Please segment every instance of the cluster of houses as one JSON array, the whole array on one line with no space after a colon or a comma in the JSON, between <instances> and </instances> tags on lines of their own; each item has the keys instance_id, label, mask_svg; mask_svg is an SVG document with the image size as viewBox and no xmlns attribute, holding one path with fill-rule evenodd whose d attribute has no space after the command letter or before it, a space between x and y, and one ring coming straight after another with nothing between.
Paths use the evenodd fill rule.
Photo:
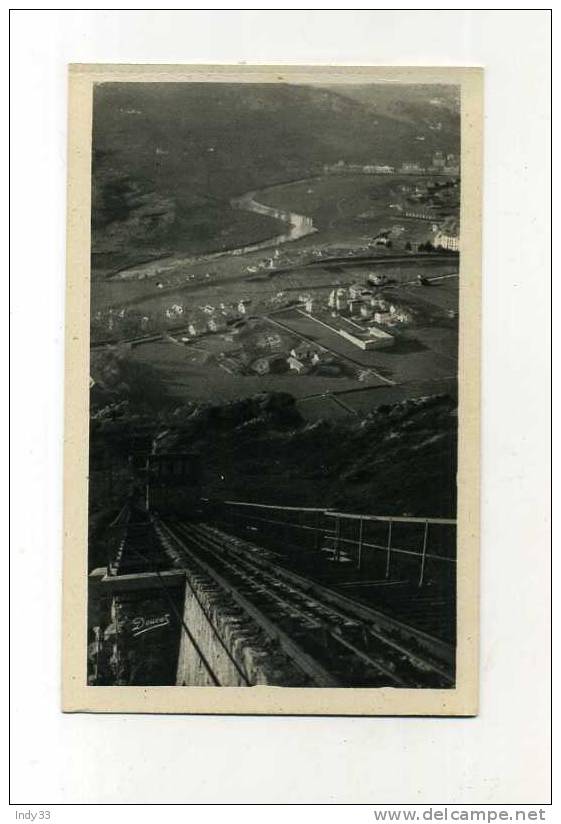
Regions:
<instances>
[{"instance_id":1,"label":"cluster of houses","mask_svg":"<svg viewBox=\"0 0 561 824\"><path fill-rule=\"evenodd\" d=\"M117 331L133 334L149 331L153 319L147 315L143 315L137 311L124 308L118 309L110 308L106 310L97 310L92 316L91 320L92 328L105 332L113 332Z\"/></svg>"},{"instance_id":2,"label":"cluster of houses","mask_svg":"<svg viewBox=\"0 0 561 824\"><path fill-rule=\"evenodd\" d=\"M204 334L224 332L227 328L236 322L242 320L247 315L251 300L241 298L238 302L230 304L221 303L217 306L209 304L199 307L196 313L182 304L173 304L165 310L165 316L168 321L185 322L190 337L197 337Z\"/></svg>"},{"instance_id":3,"label":"cluster of houses","mask_svg":"<svg viewBox=\"0 0 561 824\"><path fill-rule=\"evenodd\" d=\"M324 173L329 174L414 174L435 174L460 175L460 164L458 156L452 153L445 153L441 151L436 151L428 167L416 161L405 161L398 167L385 164L369 164L351 163L341 160L334 164L327 164L323 166Z\"/></svg>"},{"instance_id":4,"label":"cluster of houses","mask_svg":"<svg viewBox=\"0 0 561 824\"><path fill-rule=\"evenodd\" d=\"M272 373L292 372L297 375L308 374L312 368L320 364L322 360L322 352L320 348L306 342L302 342L292 347L287 356L286 352L276 352L261 355L253 360L248 365L248 371L261 375Z\"/></svg>"},{"instance_id":5,"label":"cluster of houses","mask_svg":"<svg viewBox=\"0 0 561 824\"><path fill-rule=\"evenodd\" d=\"M261 350L255 358L255 352L243 347L222 354L219 360L220 365L231 373L248 373L260 376L290 372L297 375L308 374L314 367L329 361L320 347L308 342L303 342L291 346L288 352L285 341L278 335L271 333L267 342L257 341L256 348Z\"/></svg>"},{"instance_id":6,"label":"cluster of houses","mask_svg":"<svg viewBox=\"0 0 561 824\"><path fill-rule=\"evenodd\" d=\"M343 160L339 160L336 164L324 164L323 169L324 173L328 174L347 173L370 174L396 174L395 167L384 164L368 164L348 163Z\"/></svg>"},{"instance_id":7,"label":"cluster of houses","mask_svg":"<svg viewBox=\"0 0 561 824\"><path fill-rule=\"evenodd\" d=\"M319 303L317 299L308 295L303 302L305 312L314 318L327 309L331 317L337 319L339 326L331 328L354 345L362 349L386 348L394 345L394 337L382 327L392 327L412 321L411 314L401 307L372 292L361 284L354 284L349 287L334 288L329 294L326 306ZM384 275L374 275L380 286L386 280Z\"/></svg>"},{"instance_id":8,"label":"cluster of houses","mask_svg":"<svg viewBox=\"0 0 561 824\"><path fill-rule=\"evenodd\" d=\"M374 294L362 284L354 284L348 287L341 287L331 290L327 302L327 306L332 317L345 317L362 321L370 320L381 325L393 325L411 322L411 315L407 311L382 297ZM304 309L307 314L313 315L320 307L317 299L309 295L304 297Z\"/></svg>"}]
</instances>

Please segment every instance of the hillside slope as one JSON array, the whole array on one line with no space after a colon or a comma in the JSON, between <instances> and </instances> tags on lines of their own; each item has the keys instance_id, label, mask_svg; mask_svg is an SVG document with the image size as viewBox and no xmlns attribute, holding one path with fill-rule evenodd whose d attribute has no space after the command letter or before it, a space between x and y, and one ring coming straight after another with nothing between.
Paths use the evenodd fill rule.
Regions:
<instances>
[{"instance_id":1,"label":"hillside slope","mask_svg":"<svg viewBox=\"0 0 561 824\"><path fill-rule=\"evenodd\" d=\"M204 456L206 496L287 505L336 507L349 511L385 514L454 517L456 505L457 406L449 396L432 396L380 407L361 421L322 421L306 425L300 419L291 396L278 393L263 395L218 407L199 408L185 421L183 430L160 439L159 448L165 451L197 449Z\"/></svg>"},{"instance_id":2,"label":"hillside slope","mask_svg":"<svg viewBox=\"0 0 561 824\"><path fill-rule=\"evenodd\" d=\"M395 164L411 159L427 161L435 148L456 152L459 148L459 118L448 110L439 133L425 129L425 141L418 141L424 107L419 100L407 103L403 86L404 106L389 106L387 87L370 86L367 98L363 92L345 94L345 88L328 89L280 84L137 83L121 84L99 84L95 89L93 135L93 247L94 273L105 273L118 265L170 251L188 250L194 253L238 245L275 234L279 224L268 217L233 211L229 206L229 197L249 190L307 176L325 164L344 159L350 162L385 162Z\"/></svg>"}]
</instances>

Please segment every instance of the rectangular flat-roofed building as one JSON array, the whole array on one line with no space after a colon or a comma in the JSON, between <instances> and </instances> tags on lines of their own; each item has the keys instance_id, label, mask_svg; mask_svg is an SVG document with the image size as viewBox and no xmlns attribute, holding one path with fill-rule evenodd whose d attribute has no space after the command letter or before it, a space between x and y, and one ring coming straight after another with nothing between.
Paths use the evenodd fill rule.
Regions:
<instances>
[{"instance_id":1,"label":"rectangular flat-roofed building","mask_svg":"<svg viewBox=\"0 0 561 824\"><path fill-rule=\"evenodd\" d=\"M364 350L389 348L394 345L394 340L393 336L375 326L371 326L366 330L357 329L352 331L342 328L338 330L339 334L354 345Z\"/></svg>"}]
</instances>

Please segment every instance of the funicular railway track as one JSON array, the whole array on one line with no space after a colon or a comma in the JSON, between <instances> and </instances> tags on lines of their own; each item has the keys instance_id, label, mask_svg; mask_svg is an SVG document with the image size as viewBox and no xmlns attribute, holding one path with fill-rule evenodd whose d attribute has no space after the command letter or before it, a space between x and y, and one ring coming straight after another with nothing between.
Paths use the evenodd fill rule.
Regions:
<instances>
[{"instance_id":1,"label":"funicular railway track","mask_svg":"<svg viewBox=\"0 0 561 824\"><path fill-rule=\"evenodd\" d=\"M270 554L251 552L228 534L203 524L155 520L152 525L159 539L189 571L218 589L275 644L312 685L414 688L448 688L454 685L454 657L452 648L440 641L275 563Z\"/></svg>"}]
</instances>

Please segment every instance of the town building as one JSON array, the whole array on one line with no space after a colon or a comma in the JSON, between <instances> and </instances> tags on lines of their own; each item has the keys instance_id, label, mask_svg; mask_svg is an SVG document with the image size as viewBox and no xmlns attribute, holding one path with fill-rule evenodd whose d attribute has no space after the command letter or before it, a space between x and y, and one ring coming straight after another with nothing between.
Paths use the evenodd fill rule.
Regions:
<instances>
[{"instance_id":1,"label":"town building","mask_svg":"<svg viewBox=\"0 0 561 824\"><path fill-rule=\"evenodd\" d=\"M391 241L389 237L387 236L380 236L376 238L375 237L373 244L376 247L387 247L391 245Z\"/></svg>"},{"instance_id":2,"label":"town building","mask_svg":"<svg viewBox=\"0 0 561 824\"><path fill-rule=\"evenodd\" d=\"M341 309L346 307L347 295L347 289L340 287L331 291L327 305L331 308Z\"/></svg>"},{"instance_id":3,"label":"town building","mask_svg":"<svg viewBox=\"0 0 561 824\"><path fill-rule=\"evenodd\" d=\"M349 287L348 295L349 293L349 298L353 300L361 297L364 288L362 284L356 283Z\"/></svg>"},{"instance_id":4,"label":"town building","mask_svg":"<svg viewBox=\"0 0 561 824\"><path fill-rule=\"evenodd\" d=\"M442 151L436 151L433 157L432 165L434 169L443 169L446 164L446 159Z\"/></svg>"},{"instance_id":5,"label":"town building","mask_svg":"<svg viewBox=\"0 0 561 824\"><path fill-rule=\"evenodd\" d=\"M216 333L225 330L227 327L227 323L225 318L221 315L215 315L208 320L208 327L209 331Z\"/></svg>"},{"instance_id":6,"label":"town building","mask_svg":"<svg viewBox=\"0 0 561 824\"><path fill-rule=\"evenodd\" d=\"M394 343L394 339L391 335L375 326L370 326L367 331L357 330L350 331L350 328L341 328L337 331L341 336L356 346L364 350L379 349L390 348Z\"/></svg>"},{"instance_id":7,"label":"town building","mask_svg":"<svg viewBox=\"0 0 561 824\"><path fill-rule=\"evenodd\" d=\"M405 161L402 165L400 171L405 174L414 173L421 173L425 171L425 168L421 166L418 162L410 161Z\"/></svg>"},{"instance_id":8,"label":"town building","mask_svg":"<svg viewBox=\"0 0 561 824\"><path fill-rule=\"evenodd\" d=\"M446 157L446 164L444 168L444 171L449 174L460 174L460 162L458 156L454 154L448 154Z\"/></svg>"},{"instance_id":9,"label":"town building","mask_svg":"<svg viewBox=\"0 0 561 824\"><path fill-rule=\"evenodd\" d=\"M338 312L346 310L348 301L345 289L338 289L335 298L335 307Z\"/></svg>"},{"instance_id":10,"label":"town building","mask_svg":"<svg viewBox=\"0 0 561 824\"><path fill-rule=\"evenodd\" d=\"M282 339L279 333L272 332L262 336L258 339L256 343L257 347L264 349L272 350L279 349L282 344Z\"/></svg>"},{"instance_id":11,"label":"town building","mask_svg":"<svg viewBox=\"0 0 561 824\"><path fill-rule=\"evenodd\" d=\"M347 305L348 311L351 316L355 316L360 314L360 310L362 305L364 304L364 300L361 298L354 299L348 300Z\"/></svg>"},{"instance_id":12,"label":"town building","mask_svg":"<svg viewBox=\"0 0 561 824\"><path fill-rule=\"evenodd\" d=\"M300 360L291 354L287 359L287 363L290 369L298 374L305 374L308 370L308 366Z\"/></svg>"},{"instance_id":13,"label":"town building","mask_svg":"<svg viewBox=\"0 0 561 824\"><path fill-rule=\"evenodd\" d=\"M407 323L411 321L411 315L403 309L392 304L390 307L390 313L394 322L399 323Z\"/></svg>"},{"instance_id":14,"label":"town building","mask_svg":"<svg viewBox=\"0 0 561 824\"><path fill-rule=\"evenodd\" d=\"M391 324L393 321L393 316L391 312L374 312L374 318L375 323L382 324L382 325Z\"/></svg>"},{"instance_id":15,"label":"town building","mask_svg":"<svg viewBox=\"0 0 561 824\"><path fill-rule=\"evenodd\" d=\"M378 286L383 285L387 282L387 278L384 274L380 273L370 273L368 276L368 283Z\"/></svg>"},{"instance_id":16,"label":"town building","mask_svg":"<svg viewBox=\"0 0 561 824\"><path fill-rule=\"evenodd\" d=\"M320 360L318 349L311 344L304 341L291 349L290 354L292 357L310 365L316 365Z\"/></svg>"},{"instance_id":17,"label":"town building","mask_svg":"<svg viewBox=\"0 0 561 824\"><path fill-rule=\"evenodd\" d=\"M441 248L452 251L459 251L459 239L457 235L446 234L442 232L438 232L434 238L433 245L437 248Z\"/></svg>"},{"instance_id":18,"label":"town building","mask_svg":"<svg viewBox=\"0 0 561 824\"><path fill-rule=\"evenodd\" d=\"M187 328L188 334L192 337L196 337L203 334L207 331L205 326L199 321L191 321Z\"/></svg>"}]
</instances>

